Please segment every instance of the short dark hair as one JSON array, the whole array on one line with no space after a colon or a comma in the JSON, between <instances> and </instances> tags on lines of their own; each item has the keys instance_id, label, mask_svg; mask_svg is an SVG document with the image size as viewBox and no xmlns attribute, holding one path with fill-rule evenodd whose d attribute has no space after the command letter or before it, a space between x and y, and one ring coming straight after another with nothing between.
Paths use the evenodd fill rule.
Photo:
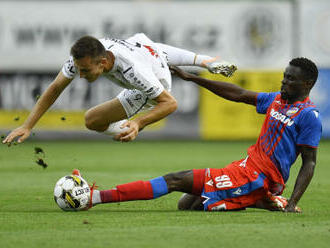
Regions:
<instances>
[{"instance_id":1,"label":"short dark hair","mask_svg":"<svg viewBox=\"0 0 330 248\"><path fill-rule=\"evenodd\" d=\"M97 39L91 36L83 36L75 42L75 44L71 47L71 51L70 52L74 59L80 59L88 56L92 58L93 59L98 57L101 56L105 57L106 55L106 51L102 43Z\"/></svg>"},{"instance_id":2,"label":"short dark hair","mask_svg":"<svg viewBox=\"0 0 330 248\"><path fill-rule=\"evenodd\" d=\"M304 79L308 80L312 80L313 84L314 85L317 80L318 76L318 69L314 62L308 59L303 57L298 57L300 58L295 58L291 60L289 64L292 66L300 67L303 73Z\"/></svg>"}]
</instances>

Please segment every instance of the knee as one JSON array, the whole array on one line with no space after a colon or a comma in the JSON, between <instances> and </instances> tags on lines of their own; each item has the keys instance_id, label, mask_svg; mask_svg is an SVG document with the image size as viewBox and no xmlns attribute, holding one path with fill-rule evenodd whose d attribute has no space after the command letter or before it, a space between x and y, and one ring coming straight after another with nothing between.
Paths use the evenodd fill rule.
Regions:
<instances>
[{"instance_id":1,"label":"knee","mask_svg":"<svg viewBox=\"0 0 330 248\"><path fill-rule=\"evenodd\" d=\"M95 117L94 119L92 111L88 110L85 114L85 125L87 129L94 130L95 128Z\"/></svg>"},{"instance_id":2,"label":"knee","mask_svg":"<svg viewBox=\"0 0 330 248\"><path fill-rule=\"evenodd\" d=\"M180 198L178 202L178 210L189 210L191 209L192 201L189 199L188 199L189 194L185 193L180 197Z\"/></svg>"},{"instance_id":3,"label":"knee","mask_svg":"<svg viewBox=\"0 0 330 248\"><path fill-rule=\"evenodd\" d=\"M185 194L182 195L178 202L178 210L203 210L203 206L201 198L198 196L193 195L185 193Z\"/></svg>"},{"instance_id":4,"label":"knee","mask_svg":"<svg viewBox=\"0 0 330 248\"><path fill-rule=\"evenodd\" d=\"M193 175L191 170L187 170L189 171L184 171L173 173L168 174L164 176L164 178L167 184L169 193L170 192L175 191L187 192L191 192L193 180Z\"/></svg>"},{"instance_id":5,"label":"knee","mask_svg":"<svg viewBox=\"0 0 330 248\"><path fill-rule=\"evenodd\" d=\"M101 124L98 118L93 112L92 110L88 110L85 114L85 125L87 129L96 131L101 132L105 131L107 128L107 126L103 124Z\"/></svg>"},{"instance_id":6,"label":"knee","mask_svg":"<svg viewBox=\"0 0 330 248\"><path fill-rule=\"evenodd\" d=\"M168 187L168 191L170 192L175 191L179 191L179 187L178 187L180 184L181 179L183 179L179 177L178 173L172 173L165 175L164 178L166 182Z\"/></svg>"}]
</instances>

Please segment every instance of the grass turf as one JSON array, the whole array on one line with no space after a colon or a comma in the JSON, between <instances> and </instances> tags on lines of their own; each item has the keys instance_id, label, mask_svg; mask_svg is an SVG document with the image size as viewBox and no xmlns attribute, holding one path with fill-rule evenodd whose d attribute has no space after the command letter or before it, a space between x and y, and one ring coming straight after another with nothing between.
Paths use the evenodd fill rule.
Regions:
<instances>
[{"instance_id":1,"label":"grass turf","mask_svg":"<svg viewBox=\"0 0 330 248\"><path fill-rule=\"evenodd\" d=\"M153 247L318 247L330 247L330 200L329 196L330 182L329 178L330 142L322 142L319 149L318 162L313 181L299 204L304 214L288 214L254 209L238 212L200 212L176 211L176 205L181 193L174 193L152 201L140 201L98 206L86 212L63 212L53 202L53 188L57 179L71 172L72 168L79 168L89 182L95 180L101 189L109 189L119 184L137 180L145 180L171 172L194 168L220 167L245 156L246 149L252 142L136 142L125 144L110 142L89 142L28 142L23 145L8 147L0 145L0 247ZM34 152L34 147L41 147L45 153L45 161L49 166L45 169L35 163L36 158ZM299 158L294 167L284 195L289 196L301 163Z\"/></svg>"}]
</instances>

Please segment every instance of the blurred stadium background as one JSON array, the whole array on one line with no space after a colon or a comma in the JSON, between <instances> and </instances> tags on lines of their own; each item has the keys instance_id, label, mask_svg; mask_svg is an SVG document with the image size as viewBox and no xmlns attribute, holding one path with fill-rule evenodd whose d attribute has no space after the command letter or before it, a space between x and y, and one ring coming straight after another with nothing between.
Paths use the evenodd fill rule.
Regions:
<instances>
[{"instance_id":1,"label":"blurred stadium background","mask_svg":"<svg viewBox=\"0 0 330 248\"><path fill-rule=\"evenodd\" d=\"M0 132L4 134L22 123L38 98L61 68L63 63L69 56L70 47L77 38L86 34L102 37L126 38L137 32L144 32L153 40L198 52L221 57L238 65L239 71L230 81L256 91L274 91L279 89L283 71L292 57L305 56L316 62L320 70L319 79L312 93L312 99L318 106L323 117L323 138L330 138L330 110L329 106L330 84L330 0L298 0L264 1L251 0L229 1L108 1L96 0L92 2L75 0L67 1L50 0L44 1L32 1L0 0ZM213 140L248 139L257 137L263 116L255 114L254 108L222 100L188 82L174 78L172 91L180 106L175 114L143 131L138 139L167 139L172 138ZM32 139L65 139L79 138L102 139L108 138L85 129L83 114L86 109L116 96L120 89L105 79L100 79L92 85L82 79L76 78L74 82L67 88L51 109L41 120L35 128L35 134ZM228 79L202 72L203 76L224 80Z\"/></svg>"}]
</instances>

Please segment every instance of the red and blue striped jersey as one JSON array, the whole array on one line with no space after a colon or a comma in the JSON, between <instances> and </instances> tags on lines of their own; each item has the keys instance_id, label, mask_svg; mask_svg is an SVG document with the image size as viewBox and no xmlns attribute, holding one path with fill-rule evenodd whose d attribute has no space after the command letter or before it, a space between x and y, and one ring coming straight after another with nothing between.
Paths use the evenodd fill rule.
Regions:
<instances>
[{"instance_id":1,"label":"red and blue striped jersey","mask_svg":"<svg viewBox=\"0 0 330 248\"><path fill-rule=\"evenodd\" d=\"M257 156L264 157L265 155L271 160L267 160L274 164L283 177L285 183L288 179L291 166L299 155L298 146L307 146L315 148L318 146L321 137L322 127L320 115L314 104L310 100L308 96L304 101L299 101L289 105L286 100L282 100L280 92L274 92L272 93L259 93L257 97L256 108L258 113L266 114L265 120L262 127L261 132L256 144L253 148L248 150L254 154L249 154L250 157Z\"/></svg>"}]
</instances>

